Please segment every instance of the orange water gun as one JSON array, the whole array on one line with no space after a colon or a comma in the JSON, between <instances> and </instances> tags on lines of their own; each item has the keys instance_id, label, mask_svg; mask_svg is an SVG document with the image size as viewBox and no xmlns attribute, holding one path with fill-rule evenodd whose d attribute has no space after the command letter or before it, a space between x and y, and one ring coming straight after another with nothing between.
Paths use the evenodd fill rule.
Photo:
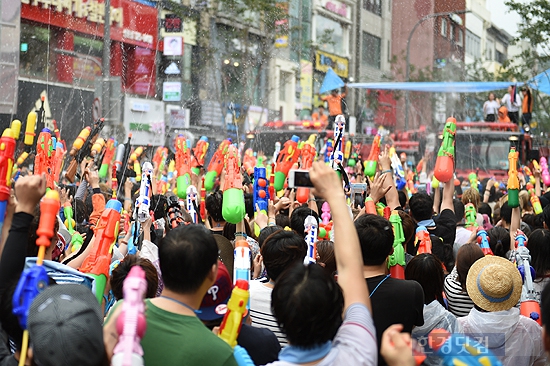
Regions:
<instances>
[{"instance_id":1,"label":"orange water gun","mask_svg":"<svg viewBox=\"0 0 550 366\"><path fill-rule=\"evenodd\" d=\"M308 143L304 143L301 150L301 157L302 159L300 168L304 170L309 170L312 166L314 159L315 159L316 151L314 146ZM303 187L299 187L296 191L296 199L299 203L303 204L307 202L309 198L310 192L309 188Z\"/></svg>"},{"instance_id":2,"label":"orange water gun","mask_svg":"<svg viewBox=\"0 0 550 366\"><path fill-rule=\"evenodd\" d=\"M225 177L223 187L223 194L222 213L224 220L235 225L244 219L246 212L244 201L244 193L242 189L242 176L240 172L240 167L238 154L238 150L234 145L230 145L228 151L225 163Z\"/></svg>"},{"instance_id":3,"label":"orange water gun","mask_svg":"<svg viewBox=\"0 0 550 366\"><path fill-rule=\"evenodd\" d=\"M231 139L226 139L221 143L211 159L206 173L205 178L204 186L207 191L211 191L214 187L217 176L218 178L221 174L224 166L225 160L225 156L227 153L228 148L231 144Z\"/></svg>"},{"instance_id":4,"label":"orange water gun","mask_svg":"<svg viewBox=\"0 0 550 366\"><path fill-rule=\"evenodd\" d=\"M534 213L537 215L542 213L543 211L539 197L536 195L534 186L530 183L528 183L526 187L527 187L527 189L530 194L530 201L533 207Z\"/></svg>"},{"instance_id":5,"label":"orange water gun","mask_svg":"<svg viewBox=\"0 0 550 366\"><path fill-rule=\"evenodd\" d=\"M47 179L47 188L54 189L54 160L55 156L54 143L49 129L44 128L40 134L37 141L35 161L34 164L34 174L37 175L45 174Z\"/></svg>"},{"instance_id":6,"label":"orange water gun","mask_svg":"<svg viewBox=\"0 0 550 366\"><path fill-rule=\"evenodd\" d=\"M248 148L245 152L243 158L242 166L243 166L246 172L249 176L253 176L254 174L254 168L256 165L256 158L254 157L254 153L252 149Z\"/></svg>"},{"instance_id":7,"label":"orange water gun","mask_svg":"<svg viewBox=\"0 0 550 366\"><path fill-rule=\"evenodd\" d=\"M16 142L11 129L8 128L4 130L0 139L0 230L3 225L5 217L8 202L10 197L12 172L14 161L14 157L16 146Z\"/></svg>"},{"instance_id":8,"label":"orange water gun","mask_svg":"<svg viewBox=\"0 0 550 366\"><path fill-rule=\"evenodd\" d=\"M425 253L432 254L432 243L430 238L430 234L425 226L420 226L416 228L415 241L415 245L417 248L417 255Z\"/></svg>"},{"instance_id":9,"label":"orange water gun","mask_svg":"<svg viewBox=\"0 0 550 366\"><path fill-rule=\"evenodd\" d=\"M456 123L456 119L452 117L447 119L443 132L443 139L438 154L434 171L434 175L439 182L445 183L451 180L454 174L455 160L455 145Z\"/></svg>"},{"instance_id":10,"label":"orange water gun","mask_svg":"<svg viewBox=\"0 0 550 366\"><path fill-rule=\"evenodd\" d=\"M152 162L154 166L156 166L159 172L159 174L162 174L168 154L168 150L165 146L161 146L156 149Z\"/></svg>"},{"instance_id":11,"label":"orange water gun","mask_svg":"<svg viewBox=\"0 0 550 366\"><path fill-rule=\"evenodd\" d=\"M509 164L508 179L507 183L508 195L508 204L510 208L514 208L519 207L519 181L518 176L517 165L519 154L516 150L515 147L511 147L508 156Z\"/></svg>"},{"instance_id":12,"label":"orange water gun","mask_svg":"<svg viewBox=\"0 0 550 366\"><path fill-rule=\"evenodd\" d=\"M367 159L364 163L364 174L372 179L376 173L378 160L380 153L380 145L381 137L379 134L374 138L370 153Z\"/></svg>"},{"instance_id":13,"label":"orange water gun","mask_svg":"<svg viewBox=\"0 0 550 366\"><path fill-rule=\"evenodd\" d=\"M290 140L286 141L284 145L282 150L278 153L275 169L275 174L274 187L276 192L281 191L284 187L285 181L289 171L293 166L297 162L300 155L300 151L298 148L299 137L294 134Z\"/></svg>"},{"instance_id":14,"label":"orange water gun","mask_svg":"<svg viewBox=\"0 0 550 366\"><path fill-rule=\"evenodd\" d=\"M116 151L117 149L117 145L114 139L113 138L109 138L105 144L105 151L102 162L99 172L99 177L104 179L105 177L106 179L108 172L109 174L109 166L112 162L115 156Z\"/></svg>"},{"instance_id":15,"label":"orange water gun","mask_svg":"<svg viewBox=\"0 0 550 366\"><path fill-rule=\"evenodd\" d=\"M177 194L179 198L184 199L187 197L187 189L191 183L191 158L190 149L188 146L186 138L182 135L179 135L175 140L175 158L177 174L176 185L177 183Z\"/></svg>"},{"instance_id":16,"label":"orange water gun","mask_svg":"<svg viewBox=\"0 0 550 366\"><path fill-rule=\"evenodd\" d=\"M197 143L195 147L192 152L193 158L193 169L197 175L200 173L200 168L204 166L205 162L205 159L209 146L208 138L206 136L202 136Z\"/></svg>"}]
</instances>

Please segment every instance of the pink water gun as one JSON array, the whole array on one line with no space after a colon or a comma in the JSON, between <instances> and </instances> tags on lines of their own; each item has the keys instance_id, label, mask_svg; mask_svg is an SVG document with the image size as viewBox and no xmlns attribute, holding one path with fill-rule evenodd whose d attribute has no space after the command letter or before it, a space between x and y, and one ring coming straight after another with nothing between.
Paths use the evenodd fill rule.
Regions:
<instances>
[{"instance_id":1,"label":"pink water gun","mask_svg":"<svg viewBox=\"0 0 550 366\"><path fill-rule=\"evenodd\" d=\"M321 208L322 213L321 216L322 222L325 226L326 225L330 222L331 216L330 211L330 207L328 203L329 202L324 202Z\"/></svg>"},{"instance_id":2,"label":"pink water gun","mask_svg":"<svg viewBox=\"0 0 550 366\"><path fill-rule=\"evenodd\" d=\"M547 159L545 157L541 157L540 159L541 173L542 179L545 186L550 186L550 173L548 167Z\"/></svg>"},{"instance_id":3,"label":"pink water gun","mask_svg":"<svg viewBox=\"0 0 550 366\"><path fill-rule=\"evenodd\" d=\"M116 328L119 335L119 340L114 349L114 354L111 363L112 366L136 366L144 364L143 357L143 351L140 342L144 335L146 329L145 306L144 300L147 287L147 283L145 279L145 271L137 265L132 267L123 284L124 301L122 305L122 310L116 322Z\"/></svg>"}]
</instances>

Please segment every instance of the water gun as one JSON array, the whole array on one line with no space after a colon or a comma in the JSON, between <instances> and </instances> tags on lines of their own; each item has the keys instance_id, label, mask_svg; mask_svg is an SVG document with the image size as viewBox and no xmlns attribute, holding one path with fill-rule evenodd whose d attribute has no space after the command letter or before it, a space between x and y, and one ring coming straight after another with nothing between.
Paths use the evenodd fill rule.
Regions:
<instances>
[{"instance_id":1,"label":"water gun","mask_svg":"<svg viewBox=\"0 0 550 366\"><path fill-rule=\"evenodd\" d=\"M370 153L367 159L364 163L364 174L372 179L376 173L378 160L380 152L380 145L381 137L378 133L374 138Z\"/></svg>"},{"instance_id":2,"label":"water gun","mask_svg":"<svg viewBox=\"0 0 550 366\"><path fill-rule=\"evenodd\" d=\"M186 199L187 189L191 182L191 157L190 150L188 146L186 138L182 135L179 135L175 140L175 156L176 168L178 176L176 181L177 187L177 196L182 199Z\"/></svg>"},{"instance_id":3,"label":"water gun","mask_svg":"<svg viewBox=\"0 0 550 366\"><path fill-rule=\"evenodd\" d=\"M168 150L165 146L161 146L156 149L152 162L154 167L156 165L159 171L160 175L164 169L165 162L168 156Z\"/></svg>"},{"instance_id":4,"label":"water gun","mask_svg":"<svg viewBox=\"0 0 550 366\"><path fill-rule=\"evenodd\" d=\"M274 172L274 163L271 163L273 164L267 166L267 174L269 177L269 185L268 192L270 197L275 197L276 194L274 186L274 181L275 177Z\"/></svg>"},{"instance_id":5,"label":"water gun","mask_svg":"<svg viewBox=\"0 0 550 366\"><path fill-rule=\"evenodd\" d=\"M244 193L242 189L242 176L240 172L240 167L238 153L237 149L234 145L230 145L228 149L227 156L225 163L225 177L222 188L223 192L222 214L225 221L234 224L241 222L244 218L246 214L244 199Z\"/></svg>"},{"instance_id":6,"label":"water gun","mask_svg":"<svg viewBox=\"0 0 550 366\"><path fill-rule=\"evenodd\" d=\"M275 145L275 149L274 151L272 160L273 162L277 161L278 156L281 150L281 144L280 142L276 142Z\"/></svg>"},{"instance_id":7,"label":"water gun","mask_svg":"<svg viewBox=\"0 0 550 366\"><path fill-rule=\"evenodd\" d=\"M402 190L407 184L405 177L405 173L401 162L396 152L394 147L391 147L389 151L390 158L391 160L391 164L394 174L396 178L396 186L397 190Z\"/></svg>"},{"instance_id":8,"label":"water gun","mask_svg":"<svg viewBox=\"0 0 550 366\"><path fill-rule=\"evenodd\" d=\"M294 134L290 140L286 141L283 148L278 155L275 168L275 176L274 187L276 192L280 191L284 188L284 184L289 171L298 160L300 155L300 151L298 148L299 137Z\"/></svg>"},{"instance_id":9,"label":"water gun","mask_svg":"<svg viewBox=\"0 0 550 366\"><path fill-rule=\"evenodd\" d=\"M19 155L19 156L16 161L16 164L15 164L13 169L15 170L24 163L27 158L28 158L29 154L28 152L24 151Z\"/></svg>"},{"instance_id":10,"label":"water gun","mask_svg":"<svg viewBox=\"0 0 550 366\"><path fill-rule=\"evenodd\" d=\"M111 362L111 366L133 366L144 365L143 356L143 351L140 342L144 335L146 330L145 304L144 300L147 288L147 282L145 278L145 271L138 265L131 268L123 283L123 288L124 300L122 306L122 310L116 321L116 327L119 338L113 352L114 353Z\"/></svg>"},{"instance_id":11,"label":"water gun","mask_svg":"<svg viewBox=\"0 0 550 366\"><path fill-rule=\"evenodd\" d=\"M449 181L453 178L455 163L455 145L456 123L456 119L452 117L447 119L443 132L443 139L438 153L434 170L434 175L439 182L445 183Z\"/></svg>"},{"instance_id":12,"label":"water gun","mask_svg":"<svg viewBox=\"0 0 550 366\"><path fill-rule=\"evenodd\" d=\"M528 183L526 187L530 195L530 201L533 207L534 213L537 215L543 212L539 197L537 196L536 195L534 187L531 183Z\"/></svg>"},{"instance_id":13,"label":"water gun","mask_svg":"<svg viewBox=\"0 0 550 366\"><path fill-rule=\"evenodd\" d=\"M36 123L37 119L37 115L36 111L32 111L28 114L27 118L25 131L24 144L29 148L33 146L34 142Z\"/></svg>"},{"instance_id":14,"label":"water gun","mask_svg":"<svg viewBox=\"0 0 550 366\"><path fill-rule=\"evenodd\" d=\"M471 188L472 188L478 191L479 193L479 183L477 175L475 172L471 172L468 176Z\"/></svg>"},{"instance_id":15,"label":"water gun","mask_svg":"<svg viewBox=\"0 0 550 366\"><path fill-rule=\"evenodd\" d=\"M140 187L139 196L137 200L136 205L137 217L134 218L140 222L145 222L150 216L150 199L151 181L151 177L153 173L153 168L152 164L148 162L144 162L142 170L142 178L140 183Z\"/></svg>"},{"instance_id":16,"label":"water gun","mask_svg":"<svg viewBox=\"0 0 550 366\"><path fill-rule=\"evenodd\" d=\"M250 250L248 242L245 240L239 240L235 242L234 257L234 262L233 281L235 285L238 280L245 280L247 283L250 279Z\"/></svg>"},{"instance_id":17,"label":"water gun","mask_svg":"<svg viewBox=\"0 0 550 366\"><path fill-rule=\"evenodd\" d=\"M322 213L321 216L322 222L325 226L326 225L330 222L331 216L330 211L330 207L328 203L328 202L325 201L322 205L321 209Z\"/></svg>"},{"instance_id":18,"label":"water gun","mask_svg":"<svg viewBox=\"0 0 550 366\"><path fill-rule=\"evenodd\" d=\"M129 162L131 165L137 161L138 161L142 154L144 150L145 149L141 146L139 146L134 149L134 151L130 154L130 158Z\"/></svg>"},{"instance_id":19,"label":"water gun","mask_svg":"<svg viewBox=\"0 0 550 366\"><path fill-rule=\"evenodd\" d=\"M109 270L112 254L112 248L118 238L119 224L121 218L122 204L117 200L110 199L98 222L94 236L94 240L90 252L83 262L78 271L89 274L95 278L95 295L100 305L102 304L104 292L107 280L109 277Z\"/></svg>"},{"instance_id":20,"label":"water gun","mask_svg":"<svg viewBox=\"0 0 550 366\"><path fill-rule=\"evenodd\" d=\"M465 228L470 230L473 231L478 227L478 225L476 221L477 217L477 212L474 205L471 203L467 203L465 206L465 221L466 223Z\"/></svg>"},{"instance_id":21,"label":"water gun","mask_svg":"<svg viewBox=\"0 0 550 366\"><path fill-rule=\"evenodd\" d=\"M438 328L431 331L428 337L428 341L429 347L435 351L435 355L441 358L444 366L476 365L483 366L502 366L501 361L488 349L476 341L463 334L451 334L445 329Z\"/></svg>"},{"instance_id":22,"label":"water gun","mask_svg":"<svg viewBox=\"0 0 550 366\"><path fill-rule=\"evenodd\" d=\"M54 180L57 184L58 183L62 171L64 158L66 152L63 143L58 140L56 142L55 148L55 152L53 161L54 175Z\"/></svg>"},{"instance_id":23,"label":"water gun","mask_svg":"<svg viewBox=\"0 0 550 366\"><path fill-rule=\"evenodd\" d=\"M487 232L482 228L478 228L477 231L477 241L484 255L494 255L490 247L489 242L489 238Z\"/></svg>"},{"instance_id":24,"label":"water gun","mask_svg":"<svg viewBox=\"0 0 550 366\"><path fill-rule=\"evenodd\" d=\"M268 187L269 183L266 177L266 168L262 167L255 167L254 170L253 198L253 203L255 211L255 217L257 216L256 207L258 207L261 212L267 215L268 208L270 196L268 191ZM255 223L254 227L256 235L259 235L260 231L260 227Z\"/></svg>"},{"instance_id":25,"label":"water gun","mask_svg":"<svg viewBox=\"0 0 550 366\"><path fill-rule=\"evenodd\" d=\"M372 198L367 196L365 199L365 212L368 214L372 214L377 215L377 212L375 204Z\"/></svg>"},{"instance_id":26,"label":"water gun","mask_svg":"<svg viewBox=\"0 0 550 366\"><path fill-rule=\"evenodd\" d=\"M345 142L344 155L344 160L345 158L348 162L351 156L352 144L351 140L349 140Z\"/></svg>"},{"instance_id":27,"label":"water gun","mask_svg":"<svg viewBox=\"0 0 550 366\"><path fill-rule=\"evenodd\" d=\"M119 186L124 187L126 180L128 177L132 178L137 176L136 172L132 169L129 168L130 162L131 150L131 142L132 134L130 133L127 140L126 144L121 144L119 144L117 151L117 157L115 163L117 167L117 178ZM118 154L122 151L122 155ZM121 145L124 147L120 149ZM121 158L119 161L119 157Z\"/></svg>"},{"instance_id":28,"label":"water gun","mask_svg":"<svg viewBox=\"0 0 550 366\"><path fill-rule=\"evenodd\" d=\"M117 172L122 171L123 167L123 162L126 149L126 145L124 144L119 144L117 147L116 152L114 165L116 168Z\"/></svg>"},{"instance_id":29,"label":"water gun","mask_svg":"<svg viewBox=\"0 0 550 366\"><path fill-rule=\"evenodd\" d=\"M16 119L14 119L11 124L10 127L10 128L12 131L13 137L15 140L19 140L22 124L20 120Z\"/></svg>"},{"instance_id":30,"label":"water gun","mask_svg":"<svg viewBox=\"0 0 550 366\"><path fill-rule=\"evenodd\" d=\"M417 193L417 190L415 185L414 182L415 175L413 171L409 171L407 174L406 189L410 198L413 194Z\"/></svg>"},{"instance_id":31,"label":"water gun","mask_svg":"<svg viewBox=\"0 0 550 366\"><path fill-rule=\"evenodd\" d=\"M192 222L196 224L201 222L199 215L197 201L198 197L198 193L196 187L192 185L189 185L186 192L186 207L187 211L191 217L192 218Z\"/></svg>"},{"instance_id":32,"label":"water gun","mask_svg":"<svg viewBox=\"0 0 550 366\"><path fill-rule=\"evenodd\" d=\"M99 178L105 179L109 171L109 166L113 160L115 156L115 152L117 151L117 144L113 138L109 138L105 144L105 152L103 157L101 166L99 172Z\"/></svg>"},{"instance_id":33,"label":"water gun","mask_svg":"<svg viewBox=\"0 0 550 366\"><path fill-rule=\"evenodd\" d=\"M55 143L53 141L50 130L46 128L44 128L39 135L37 142L35 159L34 166L34 174L37 175L45 174L47 179L47 188L54 189L54 168L53 164L54 156L54 147Z\"/></svg>"},{"instance_id":34,"label":"water gun","mask_svg":"<svg viewBox=\"0 0 550 366\"><path fill-rule=\"evenodd\" d=\"M14 293L12 301L13 312L19 320L19 323L24 331L23 336L21 354L19 362L20 366L25 365L25 361L27 353L28 343L27 319L30 307L33 301L47 286L49 282L49 278L43 266L43 262L46 250L51 244L51 240L55 233L54 227L60 207L59 195L56 190L49 190L40 203L40 211L41 213L38 228L36 232L37 236L36 244L39 248L38 256L36 261L36 265L24 271L21 276Z\"/></svg>"},{"instance_id":35,"label":"water gun","mask_svg":"<svg viewBox=\"0 0 550 366\"><path fill-rule=\"evenodd\" d=\"M73 210L70 202L67 201L63 206L63 208L65 219L64 223L68 231L71 236L71 240L68 244L71 248L71 253L79 250L83 243L83 239L80 233L75 230L76 223L73 217Z\"/></svg>"},{"instance_id":36,"label":"water gun","mask_svg":"<svg viewBox=\"0 0 550 366\"><path fill-rule=\"evenodd\" d=\"M205 178L204 186L207 191L211 191L214 187L216 178L220 176L223 169L225 160L225 156L231 143L231 139L226 139L221 143L211 159L206 173Z\"/></svg>"},{"instance_id":37,"label":"water gun","mask_svg":"<svg viewBox=\"0 0 550 366\"><path fill-rule=\"evenodd\" d=\"M535 184L535 178L531 170L528 166L523 166L522 168L526 181L532 184Z\"/></svg>"},{"instance_id":38,"label":"water gun","mask_svg":"<svg viewBox=\"0 0 550 366\"><path fill-rule=\"evenodd\" d=\"M175 165L175 160L170 160L169 165L168 163L168 168L167 179L170 183L174 177Z\"/></svg>"},{"instance_id":39,"label":"water gun","mask_svg":"<svg viewBox=\"0 0 550 366\"><path fill-rule=\"evenodd\" d=\"M169 196L167 199L168 203L167 218L171 228L173 229L177 227L184 222L182 214L180 205L177 197L173 196Z\"/></svg>"},{"instance_id":40,"label":"water gun","mask_svg":"<svg viewBox=\"0 0 550 366\"><path fill-rule=\"evenodd\" d=\"M517 164L519 153L515 149L515 147L511 147L508 156L509 163L508 180L507 184L508 194L508 203L509 207L514 208L519 207L519 182L517 168Z\"/></svg>"},{"instance_id":41,"label":"water gun","mask_svg":"<svg viewBox=\"0 0 550 366\"><path fill-rule=\"evenodd\" d=\"M90 131L86 132L82 130L78 137L75 141L71 150L70 155L72 159L67 169L65 177L73 184L76 173L78 165L83 161L85 157L89 156L91 153L91 149L104 125L104 119L102 118L94 123L94 125Z\"/></svg>"},{"instance_id":42,"label":"water gun","mask_svg":"<svg viewBox=\"0 0 550 366\"><path fill-rule=\"evenodd\" d=\"M404 272L404 268L406 264L405 259L405 253L403 245L405 239L402 226L402 222L397 210L393 210L391 214L389 220L392 225L394 233L393 253L389 256L388 261L388 265L390 272L392 278L401 279L405 279Z\"/></svg>"},{"instance_id":43,"label":"water gun","mask_svg":"<svg viewBox=\"0 0 550 366\"><path fill-rule=\"evenodd\" d=\"M304 143L301 150L301 159L302 159L300 168L304 170L309 170L312 166L316 153L315 148L308 143ZM303 204L307 202L309 198L309 194L310 192L309 188L303 187L299 187L296 191L296 199L299 203Z\"/></svg>"},{"instance_id":44,"label":"water gun","mask_svg":"<svg viewBox=\"0 0 550 366\"><path fill-rule=\"evenodd\" d=\"M343 115L338 115L335 120L334 135L334 148L330 157L330 162L334 170L339 170L341 165L344 160L343 145L343 141L345 129L345 119Z\"/></svg>"},{"instance_id":45,"label":"water gun","mask_svg":"<svg viewBox=\"0 0 550 366\"><path fill-rule=\"evenodd\" d=\"M0 139L0 232L4 223L8 202L10 197L11 185L12 171L14 163L14 157L16 146L16 141L13 135L13 130L9 128L4 130Z\"/></svg>"},{"instance_id":46,"label":"water gun","mask_svg":"<svg viewBox=\"0 0 550 366\"><path fill-rule=\"evenodd\" d=\"M550 186L550 174L546 157L541 157L540 159L540 163L541 175L544 185L548 187Z\"/></svg>"},{"instance_id":47,"label":"water gun","mask_svg":"<svg viewBox=\"0 0 550 366\"><path fill-rule=\"evenodd\" d=\"M201 183L200 196L201 197L200 204L200 215L202 220L205 220L206 218L206 210L205 206L206 194L206 190L204 186L204 178L203 176Z\"/></svg>"},{"instance_id":48,"label":"water gun","mask_svg":"<svg viewBox=\"0 0 550 366\"><path fill-rule=\"evenodd\" d=\"M204 166L205 162L205 158L208 150L209 144L207 136L202 136L197 143L195 147L192 151L193 159L193 169L197 176L200 172L200 168Z\"/></svg>"},{"instance_id":49,"label":"water gun","mask_svg":"<svg viewBox=\"0 0 550 366\"><path fill-rule=\"evenodd\" d=\"M102 151L105 146L105 140L99 136L92 146L90 154L91 157L95 159L95 158L100 156Z\"/></svg>"},{"instance_id":50,"label":"water gun","mask_svg":"<svg viewBox=\"0 0 550 366\"><path fill-rule=\"evenodd\" d=\"M518 230L516 236L516 260L523 282L523 288L520 301L520 314L530 318L535 321L541 326L541 315L539 302L536 299L533 283L533 279L536 275L534 270L530 265L531 257L527 245L527 239L525 235L522 231Z\"/></svg>"},{"instance_id":51,"label":"water gun","mask_svg":"<svg viewBox=\"0 0 550 366\"><path fill-rule=\"evenodd\" d=\"M252 149L248 148L244 153L242 165L248 176L250 176L254 175L254 169L256 165L256 158L254 157L254 153Z\"/></svg>"},{"instance_id":52,"label":"water gun","mask_svg":"<svg viewBox=\"0 0 550 366\"><path fill-rule=\"evenodd\" d=\"M425 226L418 226L416 230L415 239L415 245L417 248L417 254L429 253L428 254L432 253L432 244L429 232Z\"/></svg>"},{"instance_id":53,"label":"water gun","mask_svg":"<svg viewBox=\"0 0 550 366\"><path fill-rule=\"evenodd\" d=\"M112 194L112 198L115 199L117 198L118 183L116 167L114 164L111 169L111 184Z\"/></svg>"},{"instance_id":54,"label":"water gun","mask_svg":"<svg viewBox=\"0 0 550 366\"><path fill-rule=\"evenodd\" d=\"M330 162L330 158L332 155L333 149L334 151L333 140L331 139L327 139L327 140L324 147L322 152L320 153L324 154L324 161L325 163L329 163Z\"/></svg>"},{"instance_id":55,"label":"water gun","mask_svg":"<svg viewBox=\"0 0 550 366\"><path fill-rule=\"evenodd\" d=\"M318 233L318 223L314 216L309 215L305 218L304 222L305 234L306 234L305 241L308 246L308 250L305 258L304 259L304 264L315 263L316 261L316 245Z\"/></svg>"}]
</instances>

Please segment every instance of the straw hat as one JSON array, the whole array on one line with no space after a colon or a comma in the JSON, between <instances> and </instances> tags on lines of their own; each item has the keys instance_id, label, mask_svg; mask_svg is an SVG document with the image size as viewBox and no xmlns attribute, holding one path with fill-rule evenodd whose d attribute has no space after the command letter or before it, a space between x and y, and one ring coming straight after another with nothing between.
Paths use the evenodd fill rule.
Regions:
<instances>
[{"instance_id":1,"label":"straw hat","mask_svg":"<svg viewBox=\"0 0 550 366\"><path fill-rule=\"evenodd\" d=\"M522 278L517 268L509 261L501 257L495 256L485 256L474 263L471 267L468 273L466 285L468 294L474 303L483 310L491 312L507 310L511 308L517 304L520 298L522 290Z\"/></svg>"}]
</instances>

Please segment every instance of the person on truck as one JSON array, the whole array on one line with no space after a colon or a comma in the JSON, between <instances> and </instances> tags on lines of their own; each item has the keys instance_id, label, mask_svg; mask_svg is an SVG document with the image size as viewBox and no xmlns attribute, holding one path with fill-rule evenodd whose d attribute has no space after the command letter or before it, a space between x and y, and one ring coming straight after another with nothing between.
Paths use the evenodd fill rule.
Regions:
<instances>
[{"instance_id":1,"label":"person on truck","mask_svg":"<svg viewBox=\"0 0 550 366\"><path fill-rule=\"evenodd\" d=\"M342 105L342 101L346 96L348 92L347 83L344 87L344 93L339 93L339 89L333 89L329 95L323 96L319 93L321 101L327 101L329 114L328 121L330 126L332 126L335 120L336 116L343 114Z\"/></svg>"},{"instance_id":2,"label":"person on truck","mask_svg":"<svg viewBox=\"0 0 550 366\"><path fill-rule=\"evenodd\" d=\"M487 122L495 122L498 109L500 105L496 99L495 101L495 94L491 92L488 96L488 100L484 103L483 107L483 111L485 118L484 120Z\"/></svg>"},{"instance_id":3,"label":"person on truck","mask_svg":"<svg viewBox=\"0 0 550 366\"><path fill-rule=\"evenodd\" d=\"M501 99L501 104L507 107L508 115L511 122L518 124L519 122L519 109L522 104L519 94L517 94L515 85L510 85L508 88L508 93Z\"/></svg>"},{"instance_id":4,"label":"person on truck","mask_svg":"<svg viewBox=\"0 0 550 366\"><path fill-rule=\"evenodd\" d=\"M325 109L323 105L320 105L317 112L312 113L312 118L313 122L318 122L320 123L322 128L325 129L328 125L328 118L326 114L325 113Z\"/></svg>"}]
</instances>

